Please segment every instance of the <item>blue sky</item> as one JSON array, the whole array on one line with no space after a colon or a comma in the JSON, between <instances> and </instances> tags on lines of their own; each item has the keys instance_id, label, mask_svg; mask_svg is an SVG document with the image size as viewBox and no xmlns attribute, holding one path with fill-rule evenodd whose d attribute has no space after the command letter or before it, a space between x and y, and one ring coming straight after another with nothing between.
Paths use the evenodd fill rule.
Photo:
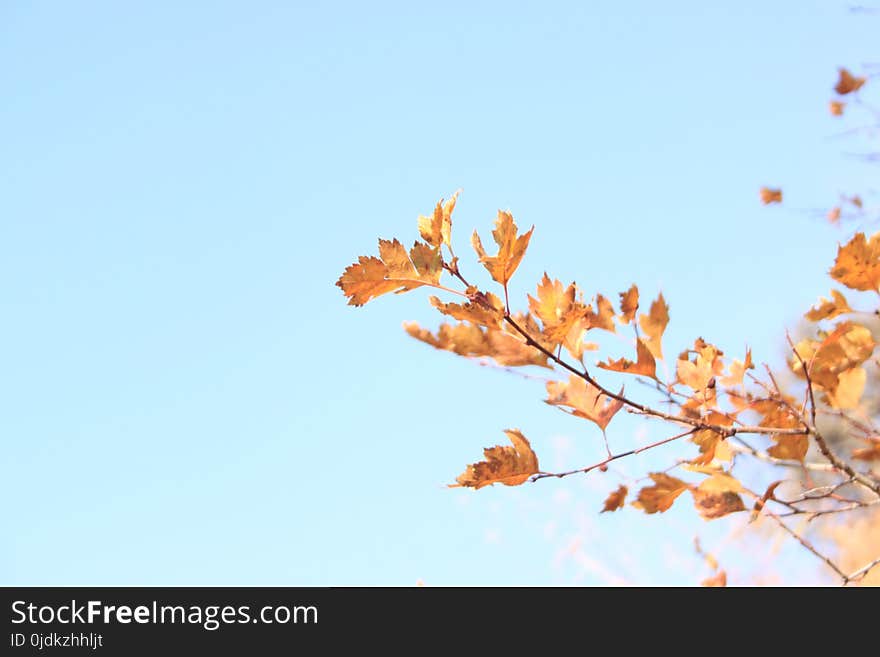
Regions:
<instances>
[{"instance_id":1,"label":"blue sky","mask_svg":"<svg viewBox=\"0 0 880 657\"><path fill-rule=\"evenodd\" d=\"M377 237L416 238L415 217L462 187L452 234L466 268L480 276L466 244L473 227L488 235L497 208L510 209L522 226L536 225L532 245L510 288L520 304L543 272L613 296L636 281L646 297L662 290L672 310L665 343L672 354L700 335L737 355L750 345L757 360L780 363L783 331L830 286L824 273L843 234L808 213L866 185L867 172L842 152L827 105L838 65L854 67L876 55L876 19L852 15L843 2L629 3L160 3L8 2L0 6L0 291L3 301L0 430L4 456L0 582L7 584L522 584L690 584L709 574L689 546L699 530L709 548L725 549L730 526L704 524L688 507L648 519L634 510L597 516L604 495L618 484L613 474L467 492L444 487L513 425L530 437L545 467L576 467L596 460L603 448L595 430L542 404L542 385L439 353L406 337L401 321L437 322L421 291L351 309L333 283L355 256L374 252ZM618 447L663 437L663 427L625 420L611 425L610 440ZM672 446L665 453L621 462L619 470L635 477L679 454ZM786 206L763 208L756 200L760 185L784 186ZM819 577L819 568L797 556L790 577ZM730 567L745 582L753 562Z\"/></svg>"}]
</instances>

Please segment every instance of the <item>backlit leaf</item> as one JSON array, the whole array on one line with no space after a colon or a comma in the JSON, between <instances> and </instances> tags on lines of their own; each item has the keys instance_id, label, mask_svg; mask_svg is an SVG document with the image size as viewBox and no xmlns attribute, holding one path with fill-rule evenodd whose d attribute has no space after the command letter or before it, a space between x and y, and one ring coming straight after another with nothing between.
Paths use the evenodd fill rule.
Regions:
<instances>
[{"instance_id":1,"label":"backlit leaf","mask_svg":"<svg viewBox=\"0 0 880 657\"><path fill-rule=\"evenodd\" d=\"M839 247L837 257L834 265L830 272L831 277L849 288L862 291L868 291L877 290L880 283L880 233L876 233L868 240L863 232L859 232L845 245Z\"/></svg>"},{"instance_id":2,"label":"backlit leaf","mask_svg":"<svg viewBox=\"0 0 880 657\"><path fill-rule=\"evenodd\" d=\"M746 510L741 497L736 492L728 491L707 491L700 488L695 488L691 490L695 506L700 515L706 520L716 519L732 513Z\"/></svg>"},{"instance_id":3,"label":"backlit leaf","mask_svg":"<svg viewBox=\"0 0 880 657\"><path fill-rule=\"evenodd\" d=\"M639 492L637 500L631 504L647 513L651 514L668 510L679 495L688 489L688 485L680 480L664 473L650 473L651 479L655 482L653 486L642 488Z\"/></svg>"},{"instance_id":4,"label":"backlit leaf","mask_svg":"<svg viewBox=\"0 0 880 657\"><path fill-rule=\"evenodd\" d=\"M774 434L772 437L776 444L775 444L768 449L768 454L775 458L787 460L795 460L803 462L809 446L807 435L791 434Z\"/></svg>"},{"instance_id":5,"label":"backlit leaf","mask_svg":"<svg viewBox=\"0 0 880 657\"><path fill-rule=\"evenodd\" d=\"M639 293L637 285L633 284L626 292L619 293L620 299L620 319L623 324L628 324L635 318L635 314L639 307Z\"/></svg>"},{"instance_id":6,"label":"backlit leaf","mask_svg":"<svg viewBox=\"0 0 880 657\"><path fill-rule=\"evenodd\" d=\"M620 485L616 490L610 493L604 502L602 511L600 513L615 511L623 506L629 489L624 485Z\"/></svg>"},{"instance_id":7,"label":"backlit leaf","mask_svg":"<svg viewBox=\"0 0 880 657\"><path fill-rule=\"evenodd\" d=\"M818 306L813 308L805 314L806 319L815 322L835 317L852 311L845 297L839 291L832 289L831 292L832 300L828 300L821 298Z\"/></svg>"},{"instance_id":8,"label":"backlit leaf","mask_svg":"<svg viewBox=\"0 0 880 657\"><path fill-rule=\"evenodd\" d=\"M609 397L582 378L572 374L567 382L557 381L549 381L546 385L548 396L546 403L551 405L568 408L573 415L593 421L604 431L613 417L623 407L623 402Z\"/></svg>"},{"instance_id":9,"label":"backlit leaf","mask_svg":"<svg viewBox=\"0 0 880 657\"><path fill-rule=\"evenodd\" d=\"M493 237L498 247L498 253L494 256L488 256L476 231L472 234L472 245L482 263L496 282L506 285L517 268L524 255L534 228L533 226L527 233L517 236L517 227L510 213L499 210L493 232Z\"/></svg>"},{"instance_id":10,"label":"backlit leaf","mask_svg":"<svg viewBox=\"0 0 880 657\"><path fill-rule=\"evenodd\" d=\"M645 344L643 340L637 339L637 360L635 363L624 358L613 361L609 358L607 363L598 363L598 367L608 370L631 374L648 376L652 378L656 378L656 364L653 356L651 352Z\"/></svg>"},{"instance_id":11,"label":"backlit leaf","mask_svg":"<svg viewBox=\"0 0 880 657\"><path fill-rule=\"evenodd\" d=\"M782 189L777 189L765 187L761 187L759 191L760 199L763 204L766 205L774 203L782 203L783 197Z\"/></svg>"},{"instance_id":12,"label":"backlit leaf","mask_svg":"<svg viewBox=\"0 0 880 657\"><path fill-rule=\"evenodd\" d=\"M649 313L640 315L639 322L641 328L645 336L645 342L652 355L657 359L663 359L661 343L662 337L669 320L668 307L661 292L656 299L652 302Z\"/></svg>"},{"instance_id":13,"label":"backlit leaf","mask_svg":"<svg viewBox=\"0 0 880 657\"><path fill-rule=\"evenodd\" d=\"M497 446L484 449L485 460L467 466L466 470L456 479L457 483L449 487L469 487L477 489L497 483L511 486L520 485L539 472L538 459L525 436L518 430L504 430L513 446Z\"/></svg>"},{"instance_id":14,"label":"backlit leaf","mask_svg":"<svg viewBox=\"0 0 880 657\"><path fill-rule=\"evenodd\" d=\"M460 192L456 190L451 199L444 204L442 199L436 204L432 217L418 216L418 228L423 239L430 245L434 247L440 247L441 243L450 246L451 232L451 216L455 206L457 198Z\"/></svg>"}]
</instances>

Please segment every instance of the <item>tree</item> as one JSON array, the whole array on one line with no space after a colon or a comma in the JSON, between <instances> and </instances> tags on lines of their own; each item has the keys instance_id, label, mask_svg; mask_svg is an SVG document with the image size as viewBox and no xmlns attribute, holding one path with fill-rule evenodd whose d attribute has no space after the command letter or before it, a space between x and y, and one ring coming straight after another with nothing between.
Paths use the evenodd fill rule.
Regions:
<instances>
[{"instance_id":1,"label":"tree","mask_svg":"<svg viewBox=\"0 0 880 657\"><path fill-rule=\"evenodd\" d=\"M447 297L429 296L430 304L447 318L434 332L411 322L404 327L411 336L435 348L473 359L487 359L507 368L541 367L554 372L546 387L546 403L597 426L605 441L606 458L573 470L558 472L543 471L527 437L517 429L504 430L510 444L484 448L484 459L467 466L451 486L478 489L498 483L509 486L606 470L611 462L673 442L685 443L667 470L648 473L651 483L632 492L624 484L609 492L600 512L617 512L631 499L631 506L647 514L662 513L689 496L699 516L711 521L737 513L766 518L824 563L843 584L864 582L880 563L880 547L867 554L844 550L841 562L819 549L806 533L792 526L790 518L841 518L858 515L859 533L875 531L880 505L880 433L877 407L870 392L880 380L880 360L875 356L877 341L867 318L880 314L875 295L880 296L880 235L857 232L837 250L828 275L847 292L835 288L806 314L806 334L796 341L787 332L789 382L765 363L757 368L750 351L732 357L700 336L676 354L662 340L671 315L662 293L646 302L636 284L615 295L589 292L545 275L517 311L507 288L529 246L535 226L522 233L510 212L499 210L492 233L494 252L487 251L477 231L470 240L477 259L498 286L495 291L471 285L466 267L452 249L452 220L459 193L437 203L431 214L417 219L420 237L408 251L398 239L379 240L379 256L362 256L345 270L337 282L351 305L361 306L382 295L430 287ZM656 419L669 427L668 435L646 446L613 452L606 431L620 411ZM598 332L632 333L630 353L607 354L595 367L586 363L586 354L596 348L590 337ZM841 68L829 112L841 117L849 99L864 107L858 93L868 80ZM860 196L851 196L826 213L835 224L866 212ZM779 473L770 485L757 487L743 462L753 462ZM763 204L782 203L782 189L760 189ZM674 377L667 381L658 374L657 360L674 362ZM627 392L624 383L635 379L647 385L637 389L650 392L650 399ZM703 584L725 585L726 573L715 565L716 573ZM847 545L845 526L835 525L841 547Z\"/></svg>"}]
</instances>

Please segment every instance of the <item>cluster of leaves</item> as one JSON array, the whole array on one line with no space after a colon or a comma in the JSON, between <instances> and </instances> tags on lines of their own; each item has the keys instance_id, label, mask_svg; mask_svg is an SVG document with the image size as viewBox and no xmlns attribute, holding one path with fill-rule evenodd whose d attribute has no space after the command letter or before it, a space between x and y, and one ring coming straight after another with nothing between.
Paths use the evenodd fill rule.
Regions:
<instances>
[{"instance_id":1,"label":"cluster of leaves","mask_svg":"<svg viewBox=\"0 0 880 657\"><path fill-rule=\"evenodd\" d=\"M834 453L816 423L819 415L858 412L864 395L868 367L878 367L874 354L877 345L869 328L857 319L869 310L854 311L844 293L837 289L804 315L814 328L810 336L791 346L790 371L804 382L801 402L781 388L769 367L765 367L766 377L758 377L749 349L741 359L728 357L720 348L700 338L674 356L674 378L665 381L658 373L657 362L665 359L663 337L670 319L669 306L661 293L644 305L637 284L615 295L585 293L575 282L566 284L545 273L519 311L512 311L508 286L527 250L535 227L521 233L510 212L498 210L492 235L496 250L489 254L476 230L470 239L476 258L499 288L494 292L469 283L452 246L452 217L459 193L437 203L431 215L418 217L419 240L407 251L399 240L379 240L379 256L362 256L345 270L337 283L351 305L360 306L381 295L429 287L455 298L429 297L431 305L446 318L435 331L406 322L409 335L437 349L514 368L534 366L552 370L557 376L547 382L545 403L594 425L604 438L607 456L598 463L566 472L543 472L530 442L518 429L505 430L511 445L485 448L484 460L468 465L452 486L478 489L497 483L513 487L531 481L607 469L608 462L684 438L694 447L665 471L646 473L651 484L642 486L630 505L648 514L664 513L687 491L699 516L709 521L746 510L748 498L752 520L766 515L827 563L847 584L865 573L844 573L783 521L787 515L835 513L880 503L880 479L874 472L852 464L880 461L880 432L863 422L855 423L860 444L845 458ZM880 235L857 234L840 248L829 276L852 293L880 293ZM807 483L792 480L801 490L780 498L776 492L782 480L773 482L762 492L752 490L734 474L737 457L832 473L839 478L826 493L817 496ZM606 433L620 410L657 418L684 431L650 444L612 454ZM588 366L586 355L599 349L593 338L597 332L621 333L632 330L631 353L610 355ZM624 382L636 377L657 391L667 410L660 410L625 393ZM613 512L625 506L630 489L622 483L604 501L601 512ZM842 69L836 91L842 95L856 92L866 82ZM764 188L760 192L763 203L782 202L782 191ZM620 385L610 386L594 378L598 369L607 377L622 377ZM750 434L762 438L767 449L756 448L742 438ZM719 569L710 583L723 584L727 576ZM808 459L812 445L821 457L819 461ZM846 486L856 489L846 498L838 492ZM816 499L828 504L817 510ZM445 273L452 282L441 283ZM680 476L669 474L678 467Z\"/></svg>"}]
</instances>

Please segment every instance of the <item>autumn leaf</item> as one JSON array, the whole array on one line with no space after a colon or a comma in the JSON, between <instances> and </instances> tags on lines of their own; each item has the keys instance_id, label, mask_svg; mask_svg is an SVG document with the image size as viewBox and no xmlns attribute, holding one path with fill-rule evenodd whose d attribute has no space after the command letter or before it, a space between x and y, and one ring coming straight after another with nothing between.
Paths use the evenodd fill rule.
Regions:
<instances>
[{"instance_id":1,"label":"autumn leaf","mask_svg":"<svg viewBox=\"0 0 880 657\"><path fill-rule=\"evenodd\" d=\"M597 313L590 310L585 314L591 328L598 328L606 330L613 333L617 331L613 321L615 314L612 303L607 298L600 294L597 294L596 299Z\"/></svg>"},{"instance_id":2,"label":"autumn leaf","mask_svg":"<svg viewBox=\"0 0 880 657\"><path fill-rule=\"evenodd\" d=\"M803 434L773 434L771 437L776 443L768 449L768 454L775 458L786 460L795 460L803 462L809 446L807 436Z\"/></svg>"},{"instance_id":3,"label":"autumn leaf","mask_svg":"<svg viewBox=\"0 0 880 657\"><path fill-rule=\"evenodd\" d=\"M782 189L774 189L766 187L761 187L759 191L760 199L763 204L766 205L773 203L782 203L783 198Z\"/></svg>"},{"instance_id":4,"label":"autumn leaf","mask_svg":"<svg viewBox=\"0 0 880 657\"><path fill-rule=\"evenodd\" d=\"M556 280L551 281L545 271L542 281L537 286L537 298L528 295L529 308L534 316L541 320L543 327L543 334L551 344L559 344L565 342L573 328L586 316L587 308L576 300L577 289L573 282L565 289L560 281Z\"/></svg>"},{"instance_id":5,"label":"autumn leaf","mask_svg":"<svg viewBox=\"0 0 880 657\"><path fill-rule=\"evenodd\" d=\"M726 572L722 570L718 572L712 576L703 580L700 584L704 587L727 587L727 579Z\"/></svg>"},{"instance_id":6,"label":"autumn leaf","mask_svg":"<svg viewBox=\"0 0 880 657\"><path fill-rule=\"evenodd\" d=\"M733 513L745 510L745 507L741 497L737 493L730 491L717 492L704 490L698 487L691 490L696 509L703 519L708 520L716 519L727 515Z\"/></svg>"},{"instance_id":7,"label":"autumn leaf","mask_svg":"<svg viewBox=\"0 0 880 657\"><path fill-rule=\"evenodd\" d=\"M829 110L832 115L838 117L843 115L846 103L840 101L836 101L832 100L829 104Z\"/></svg>"},{"instance_id":8,"label":"autumn leaf","mask_svg":"<svg viewBox=\"0 0 880 657\"><path fill-rule=\"evenodd\" d=\"M691 460L690 463L700 465L705 465L710 463L715 459L717 450L720 443L724 439L722 435L715 431L707 429L703 429L698 431L692 436L691 441L700 447L700 455Z\"/></svg>"},{"instance_id":9,"label":"autumn leaf","mask_svg":"<svg viewBox=\"0 0 880 657\"><path fill-rule=\"evenodd\" d=\"M623 407L623 402L609 397L582 378L572 374L568 382L556 381L548 381L546 387L548 395L547 404L571 409L571 414L594 422L604 431L613 417Z\"/></svg>"},{"instance_id":10,"label":"autumn leaf","mask_svg":"<svg viewBox=\"0 0 880 657\"><path fill-rule=\"evenodd\" d=\"M805 314L805 318L811 321L816 322L826 319L830 319L839 315L852 312L852 311L845 297L839 291L831 289L832 300L828 300L821 298L818 306L813 308Z\"/></svg>"},{"instance_id":11,"label":"autumn leaf","mask_svg":"<svg viewBox=\"0 0 880 657\"><path fill-rule=\"evenodd\" d=\"M853 409L857 408L864 391L867 379L867 373L865 369L861 367L856 367L844 371L837 375L837 386L832 390L828 390L826 394L826 401L832 408L839 409Z\"/></svg>"},{"instance_id":12,"label":"autumn leaf","mask_svg":"<svg viewBox=\"0 0 880 657\"><path fill-rule=\"evenodd\" d=\"M729 367L729 375L725 377L721 377L719 381L722 385L728 387L742 385L745 373L748 370L754 369L754 365L751 356L751 350L747 348L746 353L745 360L741 361L737 359L733 360Z\"/></svg>"},{"instance_id":13,"label":"autumn leaf","mask_svg":"<svg viewBox=\"0 0 880 657\"><path fill-rule=\"evenodd\" d=\"M652 355L657 359L663 359L661 343L662 336L669 321L668 306L661 292L652 303L648 314L642 314L639 318L639 324L646 337L645 342Z\"/></svg>"},{"instance_id":14,"label":"autumn leaf","mask_svg":"<svg viewBox=\"0 0 880 657\"><path fill-rule=\"evenodd\" d=\"M880 460L880 438L876 437L871 437L866 440L868 447L857 448L852 451L852 458L865 461L875 461Z\"/></svg>"},{"instance_id":15,"label":"autumn leaf","mask_svg":"<svg viewBox=\"0 0 880 657\"><path fill-rule=\"evenodd\" d=\"M611 492L605 500L602 511L600 513L616 511L623 506L629 489L624 485L620 485L615 491Z\"/></svg>"},{"instance_id":16,"label":"autumn leaf","mask_svg":"<svg viewBox=\"0 0 880 657\"><path fill-rule=\"evenodd\" d=\"M621 312L619 316L622 323L627 324L634 320L636 312L639 307L639 293L637 285L633 284L626 292L619 293L620 299L620 308Z\"/></svg>"},{"instance_id":17,"label":"autumn leaf","mask_svg":"<svg viewBox=\"0 0 880 657\"><path fill-rule=\"evenodd\" d=\"M841 214L841 207L834 207L827 213L826 217L830 224L836 224L839 222Z\"/></svg>"},{"instance_id":18,"label":"autumn leaf","mask_svg":"<svg viewBox=\"0 0 880 657\"><path fill-rule=\"evenodd\" d=\"M508 282L517 268L525 253L534 228L533 226L527 233L517 236L517 227L510 213L499 210L493 232L493 237L499 249L495 256L487 255L476 230L472 236L472 244L480 260L495 281L506 286Z\"/></svg>"},{"instance_id":19,"label":"autumn leaf","mask_svg":"<svg viewBox=\"0 0 880 657\"><path fill-rule=\"evenodd\" d=\"M608 370L636 375L644 375L656 379L656 364L652 354L642 339L637 339L637 360L635 363L624 358L613 361L609 358L607 363L598 363L598 367Z\"/></svg>"},{"instance_id":20,"label":"autumn leaf","mask_svg":"<svg viewBox=\"0 0 880 657\"><path fill-rule=\"evenodd\" d=\"M349 305L361 306L376 297L389 292L405 292L424 285L438 285L442 269L442 260L439 250L417 241L408 254L402 244L396 239L390 241L379 239L380 258L360 256L358 261L346 268L336 284L349 299Z\"/></svg>"},{"instance_id":21,"label":"autumn leaf","mask_svg":"<svg viewBox=\"0 0 880 657\"><path fill-rule=\"evenodd\" d=\"M729 492L738 493L743 491L743 487L740 481L727 472L717 470L699 484L698 489L705 493L720 493Z\"/></svg>"},{"instance_id":22,"label":"autumn leaf","mask_svg":"<svg viewBox=\"0 0 880 657\"><path fill-rule=\"evenodd\" d=\"M493 293L482 294L473 301L462 304L453 302L445 303L435 296L429 298L430 303L442 313L455 319L470 322L488 327L499 328L504 317L504 306L502 301Z\"/></svg>"},{"instance_id":23,"label":"autumn leaf","mask_svg":"<svg viewBox=\"0 0 880 657\"><path fill-rule=\"evenodd\" d=\"M880 233L876 233L868 241L864 233L859 232L844 246L840 246L834 266L830 272L831 277L847 287L862 291L876 291L880 282Z\"/></svg>"},{"instance_id":24,"label":"autumn leaf","mask_svg":"<svg viewBox=\"0 0 880 657\"><path fill-rule=\"evenodd\" d=\"M700 392L709 387L716 375L720 375L723 370L723 363L720 358L721 354L714 346L700 341L696 357L694 361L678 359L676 369L678 381L690 387L696 392Z\"/></svg>"},{"instance_id":25,"label":"autumn leaf","mask_svg":"<svg viewBox=\"0 0 880 657\"><path fill-rule=\"evenodd\" d=\"M688 484L676 478L663 473L649 473L650 478L655 482L653 486L642 488L639 492L637 500L632 503L633 506L642 510L648 514L667 511L679 495L688 489Z\"/></svg>"},{"instance_id":26,"label":"autumn leaf","mask_svg":"<svg viewBox=\"0 0 880 657\"><path fill-rule=\"evenodd\" d=\"M436 205L432 217L418 216L418 228L423 239L430 245L438 249L443 243L450 247L451 231L451 216L456 204L457 198L461 190L454 193L451 199L444 204L442 199Z\"/></svg>"},{"instance_id":27,"label":"autumn leaf","mask_svg":"<svg viewBox=\"0 0 880 657\"><path fill-rule=\"evenodd\" d=\"M469 487L477 489L496 483L512 486L520 485L539 472L538 460L527 439L519 430L504 430L514 447L498 446L484 449L485 460L467 466L465 472L456 479L457 483L449 487Z\"/></svg>"},{"instance_id":28,"label":"autumn leaf","mask_svg":"<svg viewBox=\"0 0 880 657\"><path fill-rule=\"evenodd\" d=\"M472 358L487 357L491 358L500 365L513 367L531 365L548 367L546 356L517 337L501 330L481 327L467 322L456 324L441 324L436 334L422 328L415 322L404 323L404 328L409 335L438 349L452 352L462 356Z\"/></svg>"},{"instance_id":29,"label":"autumn leaf","mask_svg":"<svg viewBox=\"0 0 880 657\"><path fill-rule=\"evenodd\" d=\"M835 92L841 95L845 95L859 90L866 83L866 78L853 76L845 67L838 68L839 74L838 80L834 88Z\"/></svg>"},{"instance_id":30,"label":"autumn leaf","mask_svg":"<svg viewBox=\"0 0 880 657\"><path fill-rule=\"evenodd\" d=\"M775 500L775 491L778 486L783 483L783 480L777 480L769 485L760 499L756 500L751 515L750 522L754 521L762 511L768 500Z\"/></svg>"}]
</instances>

